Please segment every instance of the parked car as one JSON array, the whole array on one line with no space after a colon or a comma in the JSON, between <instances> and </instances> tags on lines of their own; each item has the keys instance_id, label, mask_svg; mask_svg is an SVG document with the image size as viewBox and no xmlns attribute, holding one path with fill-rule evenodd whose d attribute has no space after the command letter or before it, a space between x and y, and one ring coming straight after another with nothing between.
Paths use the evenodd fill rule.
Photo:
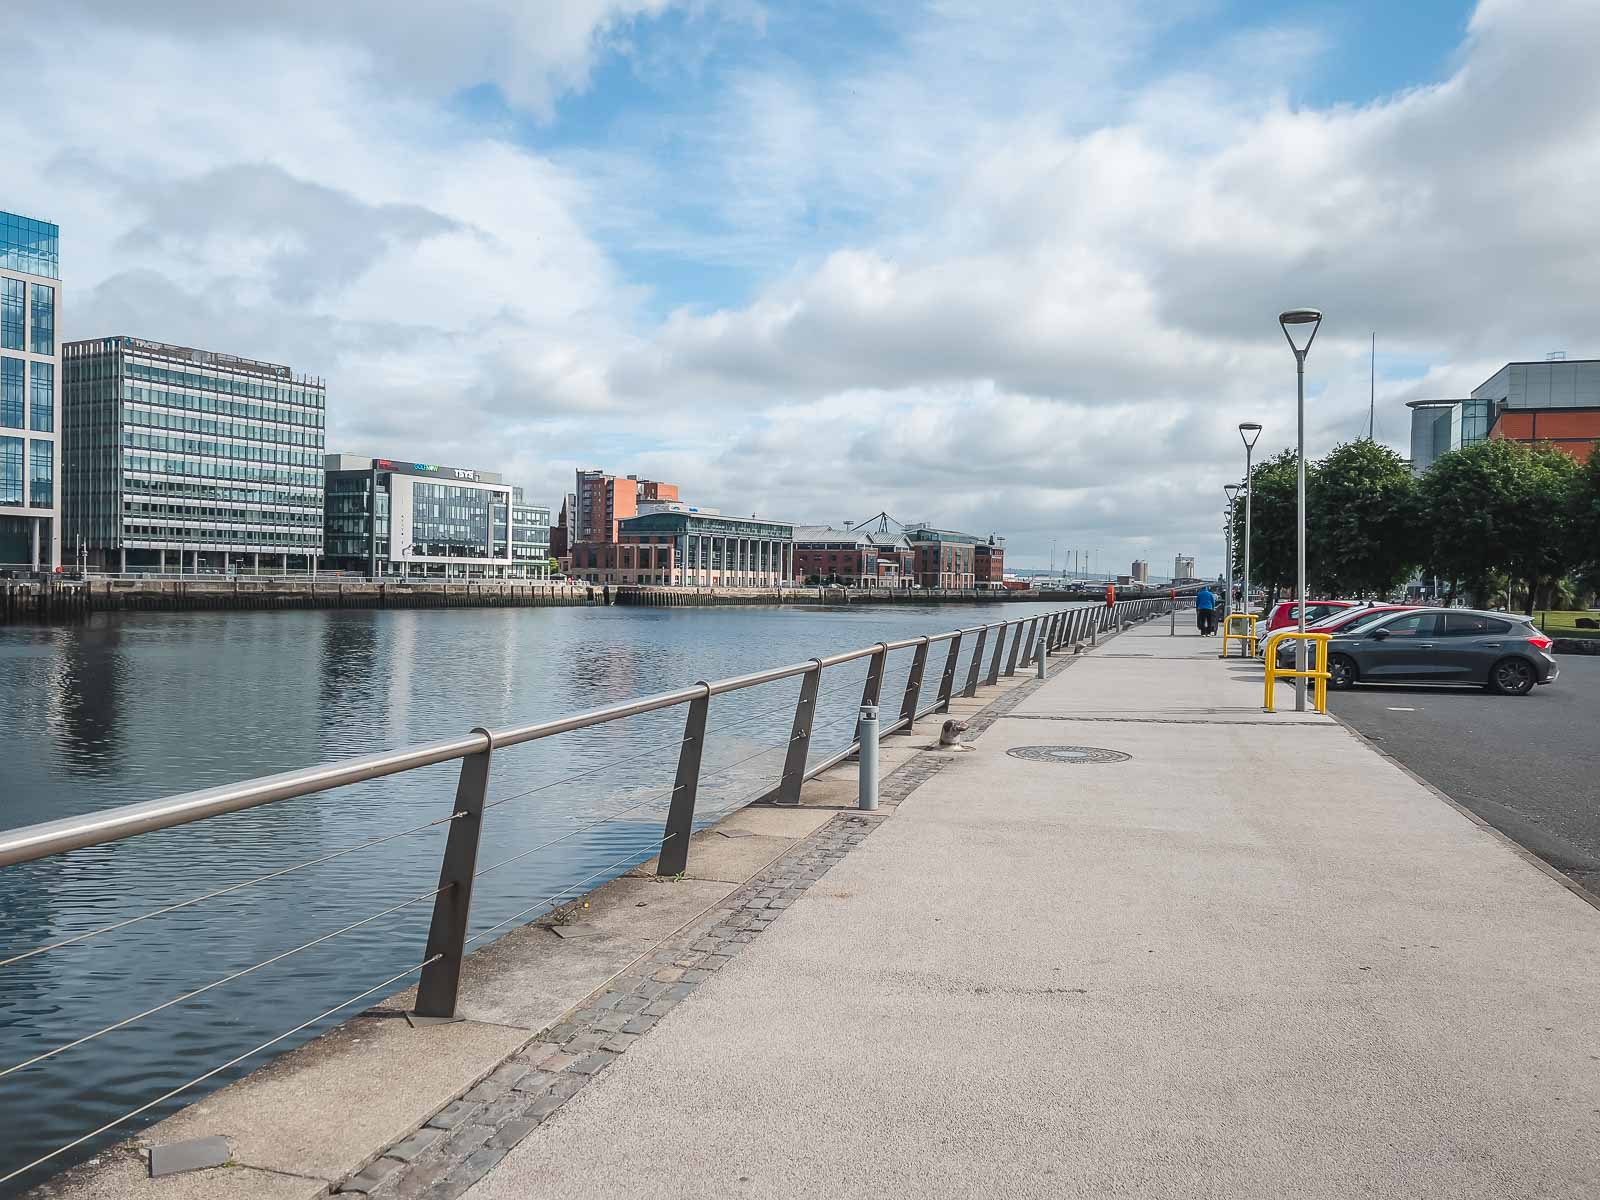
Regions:
<instances>
[{"instance_id":1,"label":"parked car","mask_svg":"<svg viewBox=\"0 0 1600 1200\"><path fill-rule=\"evenodd\" d=\"M1365 604L1353 607L1338 609L1307 627L1308 632L1331 633L1348 630L1384 615L1400 611L1415 610L1419 605L1381 604ZM1287 639L1279 643L1276 654L1277 663L1280 668L1292 668L1295 655L1296 639ZM1260 650L1264 656L1265 648L1264 643Z\"/></svg>"},{"instance_id":2,"label":"parked car","mask_svg":"<svg viewBox=\"0 0 1600 1200\"><path fill-rule=\"evenodd\" d=\"M1328 668L1331 688L1348 688L1357 683L1395 681L1476 684L1504 694L1525 695L1537 685L1554 682L1560 672L1551 651L1552 640L1532 626L1532 618L1501 612L1465 609L1421 609L1380 616L1345 630L1329 642Z\"/></svg>"},{"instance_id":3,"label":"parked car","mask_svg":"<svg viewBox=\"0 0 1600 1200\"><path fill-rule=\"evenodd\" d=\"M1261 633L1262 640L1273 631L1297 624L1298 619L1298 605L1293 601L1282 601L1274 606ZM1362 606L1362 602L1353 600L1312 600L1306 604L1306 619L1308 628L1314 623L1340 610Z\"/></svg>"}]
</instances>

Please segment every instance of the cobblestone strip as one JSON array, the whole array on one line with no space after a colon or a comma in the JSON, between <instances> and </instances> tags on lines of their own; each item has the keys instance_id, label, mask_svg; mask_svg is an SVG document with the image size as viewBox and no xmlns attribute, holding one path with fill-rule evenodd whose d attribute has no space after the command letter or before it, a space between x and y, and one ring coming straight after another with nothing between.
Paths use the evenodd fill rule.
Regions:
<instances>
[{"instance_id":1,"label":"cobblestone strip","mask_svg":"<svg viewBox=\"0 0 1600 1200\"><path fill-rule=\"evenodd\" d=\"M889 815L880 813L841 813L695 923L634 964L434 1118L343 1185L341 1192L418 1200L445 1200L458 1196L495 1166L510 1150L620 1056L694 990L738 954ZM906 763L886 781L902 796L922 781L905 771Z\"/></svg>"},{"instance_id":2,"label":"cobblestone strip","mask_svg":"<svg viewBox=\"0 0 1600 1200\"><path fill-rule=\"evenodd\" d=\"M626 1051L679 1003L773 924L777 917L883 821L906 796L954 760L951 754L929 751L914 756L881 780L879 812L842 812L688 928L665 940L650 956L635 963L418 1130L343 1184L341 1194L367 1194L378 1200L454 1200L490 1171L509 1151ZM1006 691L968 721L970 737L981 733L1040 685L1032 678ZM1071 658L1057 657L1051 676L1070 665Z\"/></svg>"}]
</instances>

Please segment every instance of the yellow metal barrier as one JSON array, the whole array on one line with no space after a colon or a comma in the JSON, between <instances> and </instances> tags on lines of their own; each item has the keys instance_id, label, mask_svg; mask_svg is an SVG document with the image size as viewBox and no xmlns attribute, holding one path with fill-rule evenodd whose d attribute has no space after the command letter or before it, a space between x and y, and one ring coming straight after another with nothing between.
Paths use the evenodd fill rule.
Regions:
<instances>
[{"instance_id":1,"label":"yellow metal barrier","mask_svg":"<svg viewBox=\"0 0 1600 1200\"><path fill-rule=\"evenodd\" d=\"M1249 655L1254 656L1258 644L1257 625L1260 618L1257 614L1245 612L1230 612L1224 620L1223 637L1220 657L1227 658L1230 639L1247 644ZM1248 633L1233 633L1231 627L1235 621L1248 622Z\"/></svg>"},{"instance_id":2,"label":"yellow metal barrier","mask_svg":"<svg viewBox=\"0 0 1600 1200\"><path fill-rule=\"evenodd\" d=\"M1313 681L1314 707L1317 713L1326 713L1326 697L1329 674L1327 666L1328 643L1333 635L1326 633L1300 632L1296 629L1284 629L1270 635L1265 646L1265 691L1264 710L1274 712L1274 691L1277 678L1307 678ZM1315 650L1315 668L1310 670L1281 669L1276 666L1278 644L1285 639L1302 640L1312 643Z\"/></svg>"}]
</instances>

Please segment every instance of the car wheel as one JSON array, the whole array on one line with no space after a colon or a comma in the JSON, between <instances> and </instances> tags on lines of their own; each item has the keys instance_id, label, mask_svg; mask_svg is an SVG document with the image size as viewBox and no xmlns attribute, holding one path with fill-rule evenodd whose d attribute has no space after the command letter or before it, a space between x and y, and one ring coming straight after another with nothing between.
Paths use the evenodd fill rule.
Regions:
<instances>
[{"instance_id":1,"label":"car wheel","mask_svg":"<svg viewBox=\"0 0 1600 1200\"><path fill-rule=\"evenodd\" d=\"M1489 680L1491 689L1504 695L1524 695L1531 692L1536 682L1536 674L1532 665L1524 659L1516 657L1508 657L1497 662L1491 670Z\"/></svg>"},{"instance_id":2,"label":"car wheel","mask_svg":"<svg viewBox=\"0 0 1600 1200\"><path fill-rule=\"evenodd\" d=\"M1329 687L1338 690L1344 690L1352 687L1359 677L1359 672L1355 661L1347 655L1335 654L1328 660L1328 670L1330 674Z\"/></svg>"}]
</instances>

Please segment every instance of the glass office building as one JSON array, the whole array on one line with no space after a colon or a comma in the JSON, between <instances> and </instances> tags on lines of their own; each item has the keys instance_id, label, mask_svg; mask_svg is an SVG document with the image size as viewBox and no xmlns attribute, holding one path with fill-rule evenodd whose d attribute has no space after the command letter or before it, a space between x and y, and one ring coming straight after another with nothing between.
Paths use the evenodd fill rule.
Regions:
<instances>
[{"instance_id":1,"label":"glass office building","mask_svg":"<svg viewBox=\"0 0 1600 1200\"><path fill-rule=\"evenodd\" d=\"M511 527L513 575L525 578L548 578L551 553L551 513L548 507L527 502L521 487L514 487L511 510Z\"/></svg>"},{"instance_id":2,"label":"glass office building","mask_svg":"<svg viewBox=\"0 0 1600 1200\"><path fill-rule=\"evenodd\" d=\"M58 226L45 222L0 211L0 568L49 571L61 566L61 448L58 441L61 377L57 335L60 302Z\"/></svg>"},{"instance_id":3,"label":"glass office building","mask_svg":"<svg viewBox=\"0 0 1600 1200\"><path fill-rule=\"evenodd\" d=\"M323 474L326 398L323 380L296 374L287 366L124 336L69 342L64 348L64 430L69 548L83 547L90 568L125 572L244 573L314 570L323 541Z\"/></svg>"},{"instance_id":4,"label":"glass office building","mask_svg":"<svg viewBox=\"0 0 1600 1200\"><path fill-rule=\"evenodd\" d=\"M324 458L327 487L324 567L369 576L502 577L512 575L512 488L492 472L334 453Z\"/></svg>"}]
</instances>

